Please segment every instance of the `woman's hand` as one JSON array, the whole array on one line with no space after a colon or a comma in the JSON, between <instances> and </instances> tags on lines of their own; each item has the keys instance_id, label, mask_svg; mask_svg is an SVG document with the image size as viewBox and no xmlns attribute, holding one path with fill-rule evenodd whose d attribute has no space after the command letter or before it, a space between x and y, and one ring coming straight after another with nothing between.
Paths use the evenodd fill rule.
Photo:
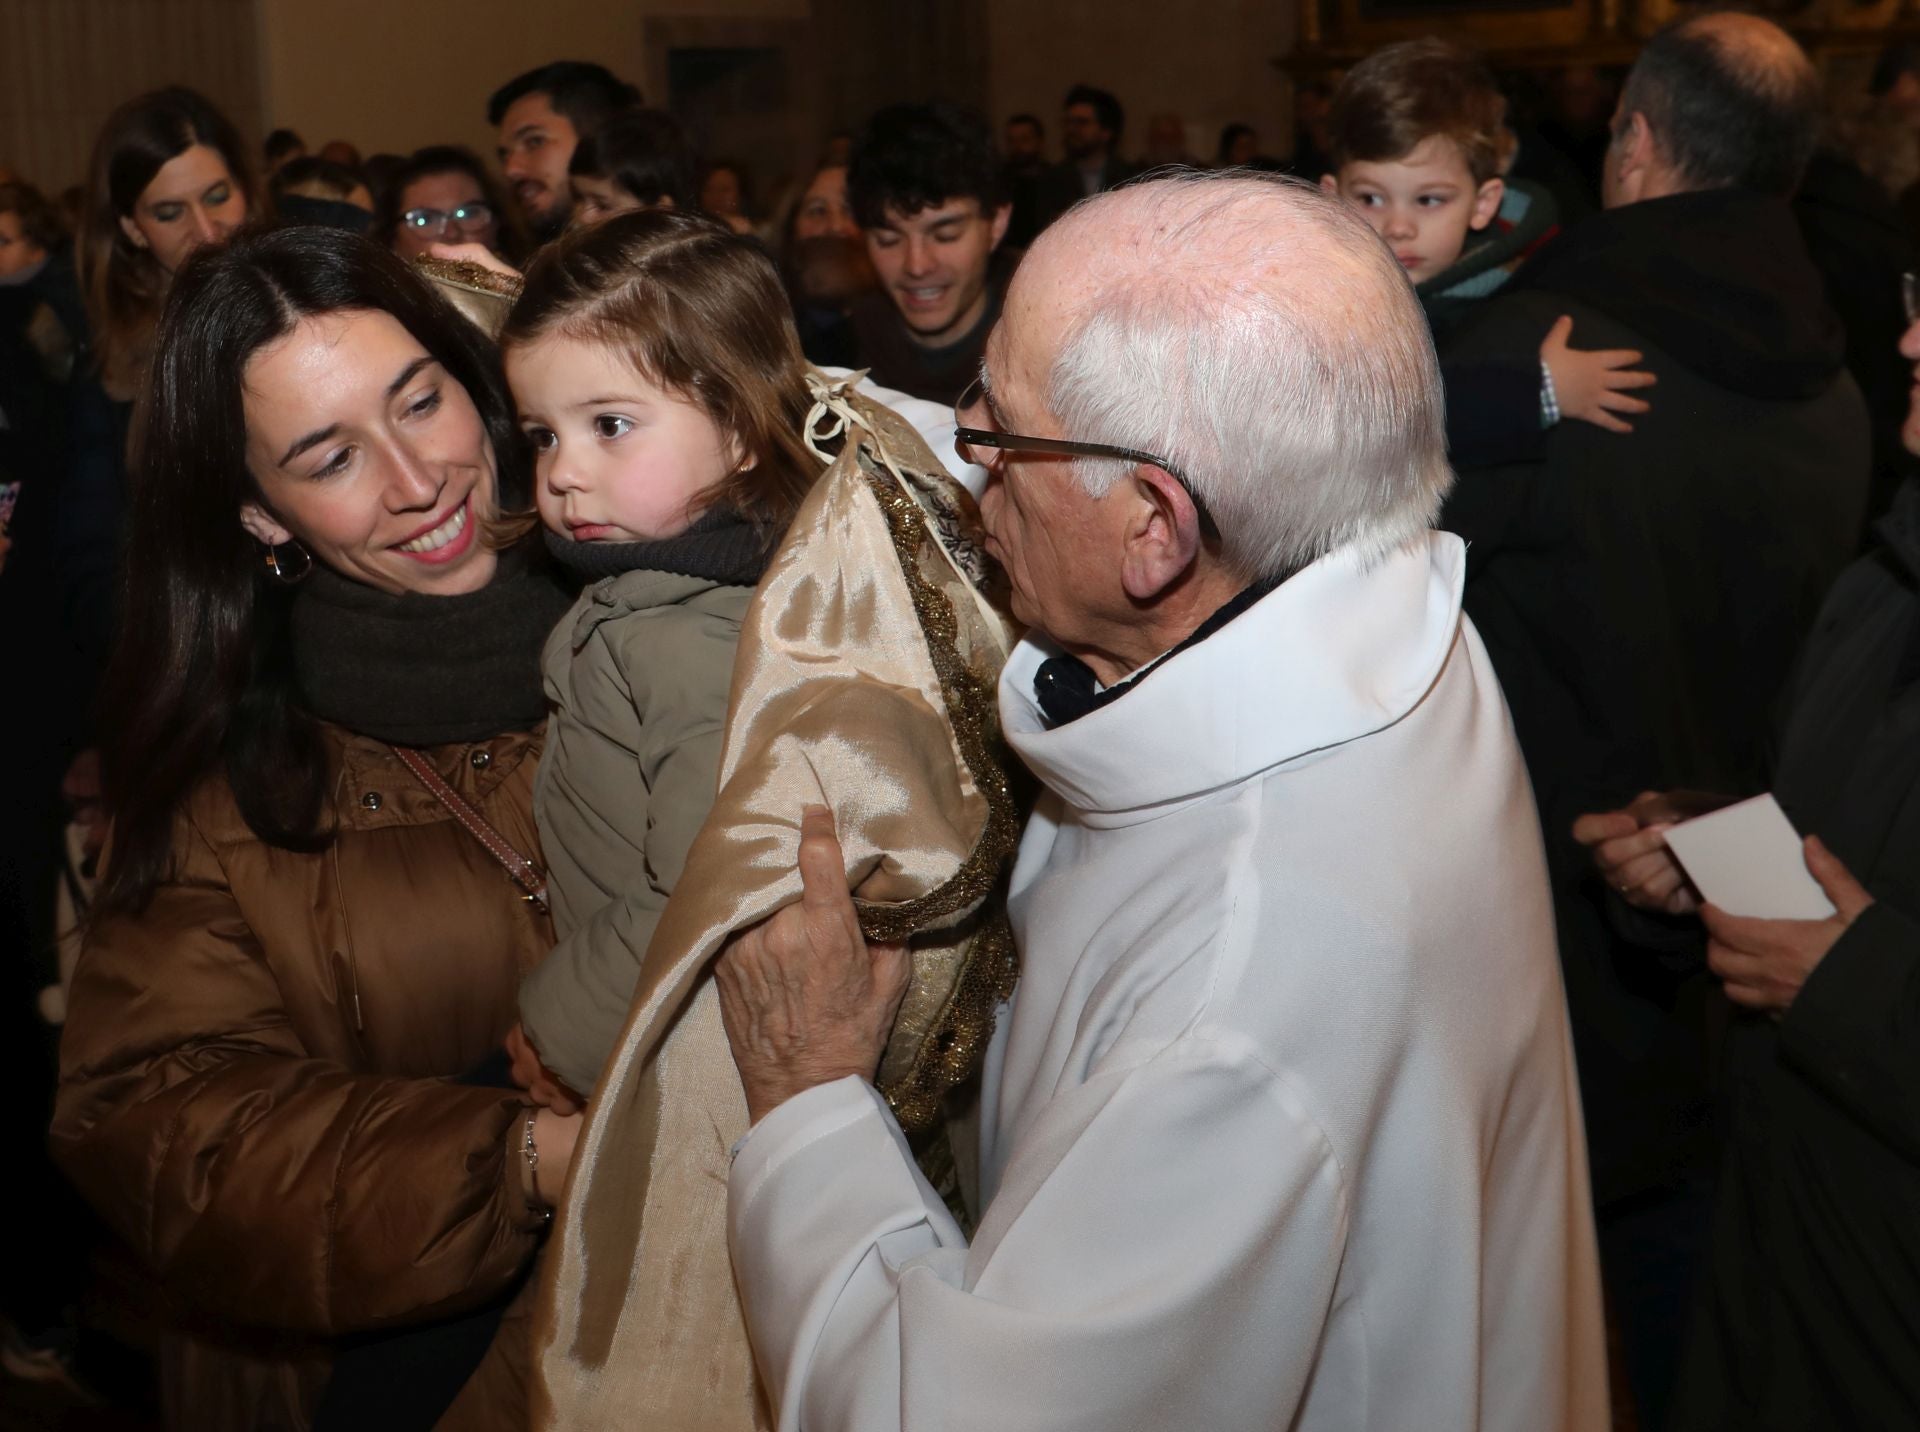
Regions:
<instances>
[{"instance_id":1,"label":"woman's hand","mask_svg":"<svg viewBox=\"0 0 1920 1432\"><path fill-rule=\"evenodd\" d=\"M1616 433L1630 433L1633 427L1616 414L1643 414L1651 409L1646 401L1629 396L1630 391L1656 385L1656 375L1631 367L1643 361L1642 353L1632 350L1575 350L1568 343L1574 325L1571 317L1563 314L1553 325L1539 352L1551 375L1555 397L1563 418L1579 419Z\"/></svg>"},{"instance_id":2,"label":"woman's hand","mask_svg":"<svg viewBox=\"0 0 1920 1432\"><path fill-rule=\"evenodd\" d=\"M570 1089L542 1062L538 1053L526 1035L522 1024L516 1023L508 1033L504 1043L511 1060L511 1076L517 1086L524 1090L535 1104L551 1110L558 1115L577 1114L583 1106L584 1100Z\"/></svg>"},{"instance_id":3,"label":"woman's hand","mask_svg":"<svg viewBox=\"0 0 1920 1432\"><path fill-rule=\"evenodd\" d=\"M1611 888L1635 908L1676 916L1698 912L1701 902L1665 841L1665 832L1673 825L1728 803L1723 797L1694 792L1643 792L1625 809L1579 816L1572 828L1573 839L1590 849L1596 868Z\"/></svg>"},{"instance_id":4,"label":"woman's hand","mask_svg":"<svg viewBox=\"0 0 1920 1432\"><path fill-rule=\"evenodd\" d=\"M730 941L715 970L723 1020L744 1087L752 1123L805 1089L852 1075L873 1078L909 981L910 962L904 945L867 945L858 924L830 811L816 805L804 812L799 857L803 898Z\"/></svg>"},{"instance_id":5,"label":"woman's hand","mask_svg":"<svg viewBox=\"0 0 1920 1432\"><path fill-rule=\"evenodd\" d=\"M532 1172L535 1198L547 1208L557 1207L563 1195L568 1172L573 1158L582 1120L580 1113L560 1114L551 1109L544 1108L537 1111L534 1118L534 1147L539 1159Z\"/></svg>"},{"instance_id":6,"label":"woman's hand","mask_svg":"<svg viewBox=\"0 0 1920 1432\"><path fill-rule=\"evenodd\" d=\"M1807 867L1837 911L1823 920L1782 920L1734 916L1710 904L1703 907L1701 916L1709 932L1708 965L1722 981L1727 997L1736 1004L1780 1016L1790 1008L1804 984L1852 922L1874 902L1872 897L1817 837L1807 837L1803 848Z\"/></svg>"},{"instance_id":7,"label":"woman's hand","mask_svg":"<svg viewBox=\"0 0 1920 1432\"><path fill-rule=\"evenodd\" d=\"M470 262L506 277L518 278L522 275L484 245L474 242L456 244L434 243L429 246L429 252L433 257L445 260Z\"/></svg>"}]
</instances>

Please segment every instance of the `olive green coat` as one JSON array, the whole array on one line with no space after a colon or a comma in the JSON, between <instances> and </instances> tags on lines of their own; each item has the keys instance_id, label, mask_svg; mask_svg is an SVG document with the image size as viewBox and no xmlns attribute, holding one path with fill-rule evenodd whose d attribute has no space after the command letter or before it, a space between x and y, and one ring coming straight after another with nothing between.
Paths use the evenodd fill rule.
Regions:
<instances>
[{"instance_id":1,"label":"olive green coat","mask_svg":"<svg viewBox=\"0 0 1920 1432\"><path fill-rule=\"evenodd\" d=\"M521 1011L525 1031L547 1067L580 1093L590 1092L624 1025L642 958L694 840L715 800L735 650L753 588L658 571L635 570L589 585L549 639L541 660L552 715L535 791L535 810L549 867L549 892L559 944L521 986Z\"/></svg>"}]
</instances>

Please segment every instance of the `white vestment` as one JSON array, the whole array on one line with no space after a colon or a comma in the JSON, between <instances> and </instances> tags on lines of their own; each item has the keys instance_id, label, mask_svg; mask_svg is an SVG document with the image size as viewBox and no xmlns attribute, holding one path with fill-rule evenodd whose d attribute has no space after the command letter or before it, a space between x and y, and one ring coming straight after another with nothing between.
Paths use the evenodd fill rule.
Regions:
<instances>
[{"instance_id":1,"label":"white vestment","mask_svg":"<svg viewBox=\"0 0 1920 1432\"><path fill-rule=\"evenodd\" d=\"M982 1149L984 1217L970 1246L922 1179L878 1096L853 1078L808 1090L766 1116L741 1146L729 1184L733 1255L757 1357L784 1429L1177 1432L1367 1429L1599 1432L1609 1424L1600 1296L1571 1051L1536 814L1499 685L1460 604L1465 552L1457 538L1432 532L1371 567L1344 551L1321 560L1088 716L1048 731L1031 693L1045 644L1023 642L1002 677L1001 710L1009 741L1049 788L1020 849L1010 904L1024 969L987 1057Z\"/></svg>"}]
</instances>

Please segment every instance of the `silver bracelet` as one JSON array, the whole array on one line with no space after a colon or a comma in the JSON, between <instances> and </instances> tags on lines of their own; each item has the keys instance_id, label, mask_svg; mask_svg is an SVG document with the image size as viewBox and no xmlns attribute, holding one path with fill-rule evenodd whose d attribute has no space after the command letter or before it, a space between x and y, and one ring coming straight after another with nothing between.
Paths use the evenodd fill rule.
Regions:
<instances>
[{"instance_id":1,"label":"silver bracelet","mask_svg":"<svg viewBox=\"0 0 1920 1432\"><path fill-rule=\"evenodd\" d=\"M536 1174L539 1158L534 1132L538 1109L532 1107L527 1113L523 1131L522 1153L525 1163L532 1202L539 1206L541 1198ZM550 1206L541 1205L540 1210L544 1218L551 1219L552 1211Z\"/></svg>"}]
</instances>

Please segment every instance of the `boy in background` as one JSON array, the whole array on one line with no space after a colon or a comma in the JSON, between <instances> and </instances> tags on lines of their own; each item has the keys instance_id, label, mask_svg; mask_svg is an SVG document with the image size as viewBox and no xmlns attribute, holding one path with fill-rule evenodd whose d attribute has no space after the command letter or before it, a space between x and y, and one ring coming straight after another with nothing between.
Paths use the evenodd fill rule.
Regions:
<instances>
[{"instance_id":1,"label":"boy in background","mask_svg":"<svg viewBox=\"0 0 1920 1432\"><path fill-rule=\"evenodd\" d=\"M1350 71L1334 95L1329 125L1332 172L1322 177L1322 187L1357 207L1405 268L1432 328L1446 386L1449 450L1457 465L1518 460L1533 454L1542 433L1562 419L1580 419L1617 433L1632 431L1624 416L1649 410L1632 392L1654 384L1653 374L1632 370L1642 355L1630 350L1585 351L1569 347L1573 321L1562 315L1532 352L1466 364L1446 362L1448 344L1530 254L1558 233L1552 202L1545 190L1501 177L1513 147L1504 98L1484 64L1458 46L1430 37L1383 47Z\"/></svg>"}]
</instances>

